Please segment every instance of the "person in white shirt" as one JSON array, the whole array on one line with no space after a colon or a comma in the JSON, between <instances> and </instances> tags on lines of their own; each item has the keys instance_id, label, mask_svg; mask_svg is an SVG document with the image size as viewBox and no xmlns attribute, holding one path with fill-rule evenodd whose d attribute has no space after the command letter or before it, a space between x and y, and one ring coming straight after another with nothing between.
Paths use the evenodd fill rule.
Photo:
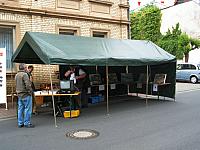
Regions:
<instances>
[{"instance_id":1,"label":"person in white shirt","mask_svg":"<svg viewBox=\"0 0 200 150\"><path fill-rule=\"evenodd\" d=\"M70 68L67 72L66 71L64 76L69 80L73 80L75 85L77 88L81 93L82 94L78 97L75 97L75 103L76 103L74 107L79 107L78 108L79 110L82 107L87 107L88 105L88 103L86 97L86 88L84 86L87 75L85 71L78 66L70 66ZM74 108L76 109L78 109L76 108Z\"/></svg>"}]
</instances>

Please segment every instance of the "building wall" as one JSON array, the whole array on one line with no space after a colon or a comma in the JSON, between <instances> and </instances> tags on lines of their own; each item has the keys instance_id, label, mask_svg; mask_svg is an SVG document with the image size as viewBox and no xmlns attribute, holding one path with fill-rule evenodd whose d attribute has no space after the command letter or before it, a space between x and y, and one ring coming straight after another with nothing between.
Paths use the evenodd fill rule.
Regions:
<instances>
[{"instance_id":1,"label":"building wall","mask_svg":"<svg viewBox=\"0 0 200 150\"><path fill-rule=\"evenodd\" d=\"M26 31L41 32L54 33L58 33L58 28L61 27L71 28L73 27L79 29L78 35L85 36L92 36L92 30L104 31L109 32L108 37L118 39L128 39L128 23L127 8L128 10L127 0L107 0L103 3L99 3L99 0L80 0L75 1L71 0L67 0L67 2L72 2L72 7L77 8L77 2L78 4L78 9L65 8L61 8L65 3L61 5L59 3L60 0L10 0L6 1L4 0L0 0L0 25L14 26L16 30L15 43L15 49L20 42ZM49 65L34 65L33 77L38 89L41 83L50 83L49 74ZM7 73L7 93L9 94L13 91L16 91L11 88L15 87L13 79L16 72L16 68L14 71ZM58 82L57 76L58 66L51 66L51 70L53 82ZM70 5L66 5L67 7Z\"/></svg>"}]
</instances>

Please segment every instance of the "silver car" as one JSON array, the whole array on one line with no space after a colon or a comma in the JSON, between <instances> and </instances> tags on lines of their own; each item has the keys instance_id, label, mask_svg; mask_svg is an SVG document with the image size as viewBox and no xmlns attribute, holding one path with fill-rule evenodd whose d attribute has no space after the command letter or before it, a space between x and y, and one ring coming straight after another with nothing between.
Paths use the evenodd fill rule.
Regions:
<instances>
[{"instance_id":1,"label":"silver car","mask_svg":"<svg viewBox=\"0 0 200 150\"><path fill-rule=\"evenodd\" d=\"M176 76L176 80L179 81L190 81L192 83L198 83L196 82L200 81L200 64L184 63L177 63Z\"/></svg>"}]
</instances>

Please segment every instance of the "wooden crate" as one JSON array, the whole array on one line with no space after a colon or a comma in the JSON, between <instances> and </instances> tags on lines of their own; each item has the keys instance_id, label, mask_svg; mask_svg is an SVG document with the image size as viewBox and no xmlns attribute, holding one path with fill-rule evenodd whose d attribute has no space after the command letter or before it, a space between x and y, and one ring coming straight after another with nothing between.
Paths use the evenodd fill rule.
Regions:
<instances>
[{"instance_id":1,"label":"wooden crate","mask_svg":"<svg viewBox=\"0 0 200 150\"><path fill-rule=\"evenodd\" d=\"M44 97L42 96L37 96L36 98L35 96L36 105L42 105L44 102Z\"/></svg>"}]
</instances>

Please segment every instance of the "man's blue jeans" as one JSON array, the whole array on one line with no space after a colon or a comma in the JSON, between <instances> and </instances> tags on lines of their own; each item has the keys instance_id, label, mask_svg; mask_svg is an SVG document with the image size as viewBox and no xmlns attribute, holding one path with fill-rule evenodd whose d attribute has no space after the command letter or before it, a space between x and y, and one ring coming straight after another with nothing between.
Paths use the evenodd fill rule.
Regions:
<instances>
[{"instance_id":1,"label":"man's blue jeans","mask_svg":"<svg viewBox=\"0 0 200 150\"><path fill-rule=\"evenodd\" d=\"M31 120L32 108L32 96L28 96L22 99L21 97L18 97L18 125L27 125L31 124Z\"/></svg>"}]
</instances>

